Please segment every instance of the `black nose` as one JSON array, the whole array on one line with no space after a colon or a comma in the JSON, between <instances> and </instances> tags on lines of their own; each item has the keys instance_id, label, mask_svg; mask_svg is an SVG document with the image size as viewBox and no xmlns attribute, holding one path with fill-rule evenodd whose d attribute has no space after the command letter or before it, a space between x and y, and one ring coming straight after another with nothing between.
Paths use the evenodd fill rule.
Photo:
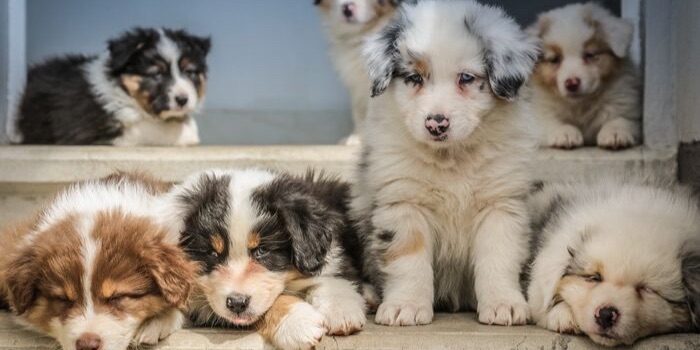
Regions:
<instances>
[{"instance_id":1,"label":"black nose","mask_svg":"<svg viewBox=\"0 0 700 350\"><path fill-rule=\"evenodd\" d=\"M439 114L437 115L429 115L426 119L425 123L425 127L432 136L438 137L444 134L449 128L450 124L449 119L443 115Z\"/></svg>"},{"instance_id":2,"label":"black nose","mask_svg":"<svg viewBox=\"0 0 700 350\"><path fill-rule=\"evenodd\" d=\"M342 6L342 12L345 17L349 19L353 17L354 15L354 11L355 7L354 3L344 3Z\"/></svg>"},{"instance_id":3,"label":"black nose","mask_svg":"<svg viewBox=\"0 0 700 350\"><path fill-rule=\"evenodd\" d=\"M250 296L235 293L228 296L226 300L226 305L228 309L234 312L238 313L242 312L246 310L249 304Z\"/></svg>"},{"instance_id":4,"label":"black nose","mask_svg":"<svg viewBox=\"0 0 700 350\"><path fill-rule=\"evenodd\" d=\"M619 312L616 308L612 307L601 307L596 312L595 319L597 324L603 329L608 329L614 326L617 322L619 318Z\"/></svg>"},{"instance_id":5,"label":"black nose","mask_svg":"<svg viewBox=\"0 0 700 350\"><path fill-rule=\"evenodd\" d=\"M176 102L178 106L182 107L186 105L188 101L188 97L186 96L180 95L175 97L175 102Z\"/></svg>"}]
</instances>

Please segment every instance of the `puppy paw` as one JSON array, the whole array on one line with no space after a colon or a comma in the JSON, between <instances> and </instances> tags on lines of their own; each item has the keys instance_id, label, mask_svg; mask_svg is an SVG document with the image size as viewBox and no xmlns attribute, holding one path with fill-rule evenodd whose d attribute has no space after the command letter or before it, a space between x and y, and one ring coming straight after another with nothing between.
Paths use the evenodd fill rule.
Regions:
<instances>
[{"instance_id":1,"label":"puppy paw","mask_svg":"<svg viewBox=\"0 0 700 350\"><path fill-rule=\"evenodd\" d=\"M478 304L478 319L480 323L491 325L501 325L505 326L518 325L522 325L527 323L529 316L529 310L528 305L523 297L517 297L509 298L512 300L486 300L485 302L479 301Z\"/></svg>"},{"instance_id":2,"label":"puppy paw","mask_svg":"<svg viewBox=\"0 0 700 350\"><path fill-rule=\"evenodd\" d=\"M183 314L180 311L172 310L160 315L152 318L144 322L137 331L133 339L135 344L155 345L161 340L166 338L177 330L181 329L185 319Z\"/></svg>"},{"instance_id":3,"label":"puppy paw","mask_svg":"<svg viewBox=\"0 0 700 350\"><path fill-rule=\"evenodd\" d=\"M431 324L433 317L433 310L432 305L428 304L406 303L393 303L383 302L376 311L375 323L392 326L409 326Z\"/></svg>"},{"instance_id":4,"label":"puppy paw","mask_svg":"<svg viewBox=\"0 0 700 350\"><path fill-rule=\"evenodd\" d=\"M603 127L598 134L597 139L597 145L601 148L613 150L618 150L628 148L633 146L636 144L636 140L633 134L624 128L616 127Z\"/></svg>"},{"instance_id":5,"label":"puppy paw","mask_svg":"<svg viewBox=\"0 0 700 350\"><path fill-rule=\"evenodd\" d=\"M562 125L548 135L544 146L548 147L566 149L570 149L577 148L583 146L584 139L582 134L579 129L571 125Z\"/></svg>"},{"instance_id":6,"label":"puppy paw","mask_svg":"<svg viewBox=\"0 0 700 350\"><path fill-rule=\"evenodd\" d=\"M358 293L357 299L334 300L334 302L328 302L317 306L318 310L324 315L326 327L329 335L341 335L343 336L353 334L362 330L366 322L365 308L364 301Z\"/></svg>"},{"instance_id":7,"label":"puppy paw","mask_svg":"<svg viewBox=\"0 0 700 350\"><path fill-rule=\"evenodd\" d=\"M290 350L300 350L311 349L318 345L326 332L324 325L325 317L308 303L297 303L294 306L281 322L273 336L273 345L281 349Z\"/></svg>"},{"instance_id":8,"label":"puppy paw","mask_svg":"<svg viewBox=\"0 0 700 350\"><path fill-rule=\"evenodd\" d=\"M569 306L562 302L553 307L538 324L541 327L555 332L573 334L580 334L577 324L574 319L573 315Z\"/></svg>"},{"instance_id":9,"label":"puppy paw","mask_svg":"<svg viewBox=\"0 0 700 350\"><path fill-rule=\"evenodd\" d=\"M362 143L359 134L355 133L352 134L348 136L339 143L350 146L361 145Z\"/></svg>"}]
</instances>

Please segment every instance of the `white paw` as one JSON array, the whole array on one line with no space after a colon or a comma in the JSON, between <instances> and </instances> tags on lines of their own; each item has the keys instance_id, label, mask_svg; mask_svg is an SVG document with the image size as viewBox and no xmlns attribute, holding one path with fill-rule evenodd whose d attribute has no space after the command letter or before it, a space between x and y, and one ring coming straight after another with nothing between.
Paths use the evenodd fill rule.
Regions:
<instances>
[{"instance_id":1,"label":"white paw","mask_svg":"<svg viewBox=\"0 0 700 350\"><path fill-rule=\"evenodd\" d=\"M571 149L583 146L583 136L579 129L571 125L563 125L552 131L550 135L547 135L547 140L544 145L547 147L569 149Z\"/></svg>"},{"instance_id":2,"label":"white paw","mask_svg":"<svg viewBox=\"0 0 700 350\"><path fill-rule=\"evenodd\" d=\"M616 150L628 148L635 145L636 141L634 135L627 130L623 128L617 127L603 127L598 134L597 139L597 145L601 148Z\"/></svg>"},{"instance_id":3,"label":"white paw","mask_svg":"<svg viewBox=\"0 0 700 350\"><path fill-rule=\"evenodd\" d=\"M555 332L564 333L579 334L580 331L574 318L570 308L567 304L561 302L553 307L538 324L539 326Z\"/></svg>"},{"instance_id":4,"label":"white paw","mask_svg":"<svg viewBox=\"0 0 700 350\"><path fill-rule=\"evenodd\" d=\"M506 326L526 324L529 317L529 310L528 305L523 297L519 296L520 297L514 297L509 300L505 299L487 300L478 302L478 321L484 324L495 325L502 325Z\"/></svg>"},{"instance_id":5,"label":"white paw","mask_svg":"<svg viewBox=\"0 0 700 350\"><path fill-rule=\"evenodd\" d=\"M161 315L155 317L145 321L137 331L134 337L134 343L138 344L155 345L161 340L166 338L177 330L181 329L185 319L183 314L179 311L175 310L170 310Z\"/></svg>"},{"instance_id":6,"label":"white paw","mask_svg":"<svg viewBox=\"0 0 700 350\"><path fill-rule=\"evenodd\" d=\"M383 302L377 310L375 318L375 323L392 326L407 326L422 325L431 323L433 318L433 310L432 305L428 304L421 305L417 303L393 303Z\"/></svg>"},{"instance_id":7,"label":"white paw","mask_svg":"<svg viewBox=\"0 0 700 350\"><path fill-rule=\"evenodd\" d=\"M287 316L282 320L273 337L273 341L275 346L281 349L288 350L297 350L311 349L317 346L326 332L324 325L324 316L309 304L304 302L295 304Z\"/></svg>"},{"instance_id":8,"label":"white paw","mask_svg":"<svg viewBox=\"0 0 700 350\"><path fill-rule=\"evenodd\" d=\"M348 298L340 300L331 300L320 305L315 305L320 312L325 316L325 324L329 335L349 335L360 331L364 326L366 322L365 307L364 301L360 295L356 293L357 298Z\"/></svg>"},{"instance_id":9,"label":"white paw","mask_svg":"<svg viewBox=\"0 0 700 350\"><path fill-rule=\"evenodd\" d=\"M340 144L351 146L357 145L361 145L361 138L358 133L353 133L340 141Z\"/></svg>"}]
</instances>

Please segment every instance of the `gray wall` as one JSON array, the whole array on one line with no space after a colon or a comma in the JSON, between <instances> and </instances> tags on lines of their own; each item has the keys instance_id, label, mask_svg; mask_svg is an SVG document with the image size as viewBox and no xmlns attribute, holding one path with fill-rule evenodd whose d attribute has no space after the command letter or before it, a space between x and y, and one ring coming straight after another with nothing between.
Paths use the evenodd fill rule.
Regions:
<instances>
[{"instance_id":1,"label":"gray wall","mask_svg":"<svg viewBox=\"0 0 700 350\"><path fill-rule=\"evenodd\" d=\"M5 1L0 3L0 144L7 140L5 118L8 114L9 98L8 70L9 70L8 60L9 52L9 22L8 18L9 14L9 2Z\"/></svg>"}]
</instances>

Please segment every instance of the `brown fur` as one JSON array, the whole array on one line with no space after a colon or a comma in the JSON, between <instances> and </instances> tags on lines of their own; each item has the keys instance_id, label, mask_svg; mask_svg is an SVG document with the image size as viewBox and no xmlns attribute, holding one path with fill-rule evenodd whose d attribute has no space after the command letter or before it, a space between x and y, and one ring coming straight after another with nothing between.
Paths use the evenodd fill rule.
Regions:
<instances>
[{"instance_id":1,"label":"brown fur","mask_svg":"<svg viewBox=\"0 0 700 350\"><path fill-rule=\"evenodd\" d=\"M298 297L289 295L280 295L275 301L263 317L256 323L255 327L260 334L265 340L269 341L273 339L277 329L292 308L296 303L302 303L306 301Z\"/></svg>"},{"instance_id":2,"label":"brown fur","mask_svg":"<svg viewBox=\"0 0 700 350\"><path fill-rule=\"evenodd\" d=\"M555 44L547 44L543 51L543 59L538 62L533 73L533 80L540 85L556 93L558 92L557 87L557 74L560 64L554 64L544 61L544 57L556 56L560 58L563 56L561 48Z\"/></svg>"},{"instance_id":3,"label":"brown fur","mask_svg":"<svg viewBox=\"0 0 700 350\"><path fill-rule=\"evenodd\" d=\"M391 245L387 251L384 256L384 261L386 265L404 256L416 254L417 253L425 248L425 244L423 235L419 232L412 232L406 240Z\"/></svg>"},{"instance_id":4,"label":"brown fur","mask_svg":"<svg viewBox=\"0 0 700 350\"><path fill-rule=\"evenodd\" d=\"M124 74L120 78L122 86L123 86L128 94L136 100L143 110L149 113L153 113L150 104L150 95L147 91L143 91L141 88L142 77L137 75Z\"/></svg>"},{"instance_id":5,"label":"brown fur","mask_svg":"<svg viewBox=\"0 0 700 350\"><path fill-rule=\"evenodd\" d=\"M145 187L149 194L155 195L165 193L170 189L171 185L160 180L145 172L127 171L118 171L100 180L107 184L116 184L123 182L139 183Z\"/></svg>"}]
</instances>

